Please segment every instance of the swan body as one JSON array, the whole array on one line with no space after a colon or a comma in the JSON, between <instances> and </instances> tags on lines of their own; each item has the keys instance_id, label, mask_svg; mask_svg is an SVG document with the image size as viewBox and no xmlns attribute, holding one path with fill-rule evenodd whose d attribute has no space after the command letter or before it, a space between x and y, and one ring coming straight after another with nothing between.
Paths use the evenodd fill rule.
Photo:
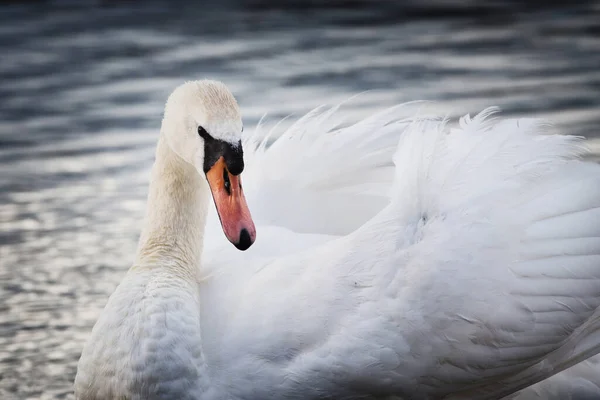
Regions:
<instances>
[{"instance_id":1,"label":"swan body","mask_svg":"<svg viewBox=\"0 0 600 400\"><path fill-rule=\"evenodd\" d=\"M296 123L269 147L252 135L244 140L244 188L257 232L244 209L220 204L206 142L217 140L234 149L242 134L238 107L225 85L209 81L189 82L176 89L167 102L150 188L148 209L137 258L101 314L82 353L74 386L78 399L338 399L496 399L513 394L600 352L600 166L579 160L585 150L577 137L546 134L544 125L535 120L494 120L489 109L473 118L463 117L456 128L436 118L403 118L404 107L392 108L347 128L336 128L333 109L317 109ZM230 241L240 247L247 229L252 247L242 253L225 241L219 224ZM200 124L211 137L197 136ZM223 171L232 169L225 155ZM211 190L219 215L210 203Z\"/></svg>"}]
</instances>

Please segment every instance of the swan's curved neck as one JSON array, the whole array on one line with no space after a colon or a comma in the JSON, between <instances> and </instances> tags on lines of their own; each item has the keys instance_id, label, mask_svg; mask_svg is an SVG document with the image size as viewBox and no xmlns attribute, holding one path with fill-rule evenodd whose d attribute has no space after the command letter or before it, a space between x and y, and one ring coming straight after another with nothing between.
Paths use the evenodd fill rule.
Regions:
<instances>
[{"instance_id":1,"label":"swan's curved neck","mask_svg":"<svg viewBox=\"0 0 600 400\"><path fill-rule=\"evenodd\" d=\"M159 392L166 398L206 398L203 394L211 388L202 346L202 333L199 315L200 307L197 279L210 192L206 180L190 165L173 152L162 133L158 143L150 184L146 218L142 231L135 263L111 297L96 324L81 356L75 384L78 399L133 398L156 398Z\"/></svg>"},{"instance_id":2,"label":"swan's curved neck","mask_svg":"<svg viewBox=\"0 0 600 400\"><path fill-rule=\"evenodd\" d=\"M200 260L210 192L206 180L201 177L193 166L183 160L169 147L162 133L157 146L155 163L152 170L145 223L140 237L134 268L172 268L179 272L196 276Z\"/></svg>"}]
</instances>

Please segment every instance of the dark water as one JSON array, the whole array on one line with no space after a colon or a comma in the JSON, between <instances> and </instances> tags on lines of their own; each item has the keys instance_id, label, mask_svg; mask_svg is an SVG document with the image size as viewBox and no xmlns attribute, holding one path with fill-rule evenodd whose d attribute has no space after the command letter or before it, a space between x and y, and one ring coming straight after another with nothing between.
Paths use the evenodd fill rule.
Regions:
<instances>
[{"instance_id":1,"label":"dark water","mask_svg":"<svg viewBox=\"0 0 600 400\"><path fill-rule=\"evenodd\" d=\"M345 107L349 120L360 118L375 110L401 102L418 99L435 100L435 110L452 115L477 111L496 104L511 116L549 117L565 132L587 136L598 152L600 107L600 5L591 1L558 7L519 6L498 2L484 8L481 2L444 3L436 8L388 2L337 1L337 7L326 7L314 0L308 9L296 1L285 1L286 8L255 0L242 7L238 2L225 0L204 8L184 2L147 2L144 7L99 1L14 4L0 9L0 399L71 398L71 386L80 349L99 312L132 261L145 202L147 180L164 102L169 92L183 80L207 77L224 80L238 97L248 128L267 112L272 123L292 113L297 116L322 103L336 103L369 89Z\"/></svg>"}]
</instances>

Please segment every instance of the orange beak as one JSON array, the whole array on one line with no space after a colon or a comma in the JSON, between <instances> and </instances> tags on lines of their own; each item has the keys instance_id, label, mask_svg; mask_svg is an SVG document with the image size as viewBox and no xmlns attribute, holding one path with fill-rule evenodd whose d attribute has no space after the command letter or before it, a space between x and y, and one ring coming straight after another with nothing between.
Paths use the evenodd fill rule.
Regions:
<instances>
[{"instance_id":1,"label":"orange beak","mask_svg":"<svg viewBox=\"0 0 600 400\"><path fill-rule=\"evenodd\" d=\"M256 238L256 230L249 211L243 192L239 175L235 176L229 173L224 158L220 157L217 161L208 171L206 175L213 197L223 230L228 240L240 250L246 250L253 244Z\"/></svg>"}]
</instances>

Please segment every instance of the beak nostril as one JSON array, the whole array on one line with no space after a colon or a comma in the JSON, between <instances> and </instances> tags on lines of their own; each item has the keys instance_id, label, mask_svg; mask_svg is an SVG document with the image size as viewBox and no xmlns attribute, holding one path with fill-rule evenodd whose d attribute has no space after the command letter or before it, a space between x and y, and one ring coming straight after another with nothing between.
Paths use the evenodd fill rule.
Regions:
<instances>
[{"instance_id":1,"label":"beak nostril","mask_svg":"<svg viewBox=\"0 0 600 400\"><path fill-rule=\"evenodd\" d=\"M229 177L229 174L226 168L223 168L223 175L224 183L224 187L228 195L231 195L231 185Z\"/></svg>"}]
</instances>

